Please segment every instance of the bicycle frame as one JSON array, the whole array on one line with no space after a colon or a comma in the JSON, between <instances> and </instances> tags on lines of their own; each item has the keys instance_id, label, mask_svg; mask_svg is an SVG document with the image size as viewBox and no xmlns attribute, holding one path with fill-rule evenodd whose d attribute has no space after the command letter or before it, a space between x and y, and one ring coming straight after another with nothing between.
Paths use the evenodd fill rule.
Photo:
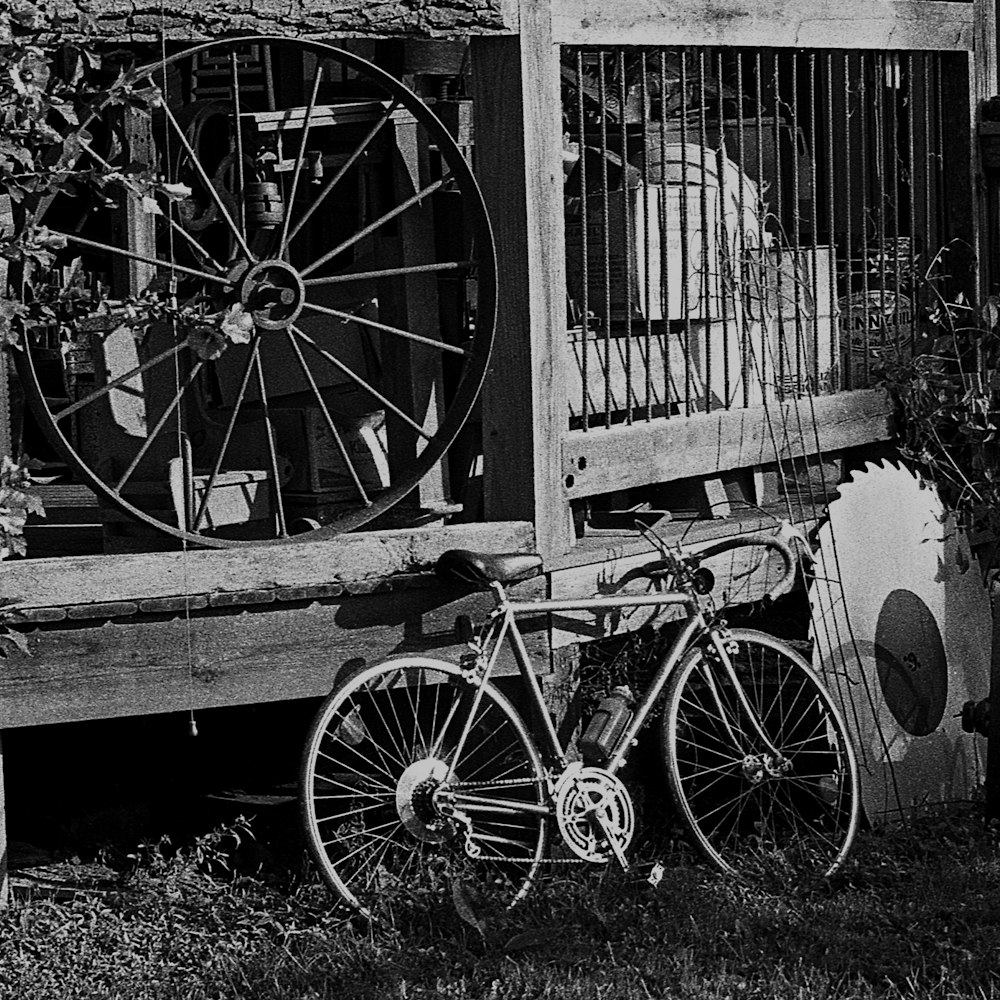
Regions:
<instances>
[{"instance_id":1,"label":"bicycle frame","mask_svg":"<svg viewBox=\"0 0 1000 1000\"><path fill-rule=\"evenodd\" d=\"M483 688L492 673L504 640L509 638L521 678L526 686L537 717L541 721L548 755L563 769L569 764L565 750L561 744L517 622L519 615L578 610L602 610L673 605L683 606L686 611L685 622L679 634L674 640L628 725L620 737L605 768L614 775L625 765L628 753L667 681L699 633L708 631L720 660L728 672L733 673L733 667L717 635L712 632L696 595L682 591L667 591L641 595L627 595L558 600L510 601L501 583L493 582L491 586L497 601L483 644L483 650L488 652L483 670L477 676L478 689L468 719L475 718ZM735 682L734 687L757 735L772 753L778 753L762 729L739 684ZM461 735L454 758L459 758L469 731L468 722Z\"/></svg>"}]
</instances>

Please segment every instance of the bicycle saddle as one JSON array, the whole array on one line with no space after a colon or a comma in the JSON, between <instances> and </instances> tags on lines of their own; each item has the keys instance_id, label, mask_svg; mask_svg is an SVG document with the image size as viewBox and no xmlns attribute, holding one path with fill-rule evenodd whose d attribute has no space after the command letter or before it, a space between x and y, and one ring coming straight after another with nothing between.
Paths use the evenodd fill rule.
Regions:
<instances>
[{"instance_id":1,"label":"bicycle saddle","mask_svg":"<svg viewBox=\"0 0 1000 1000\"><path fill-rule=\"evenodd\" d=\"M520 582L538 575L542 568L543 560L541 555L517 553L495 554L458 549L444 551L436 562L435 572L439 577L455 582L470 583L483 587L495 581L506 584Z\"/></svg>"}]
</instances>

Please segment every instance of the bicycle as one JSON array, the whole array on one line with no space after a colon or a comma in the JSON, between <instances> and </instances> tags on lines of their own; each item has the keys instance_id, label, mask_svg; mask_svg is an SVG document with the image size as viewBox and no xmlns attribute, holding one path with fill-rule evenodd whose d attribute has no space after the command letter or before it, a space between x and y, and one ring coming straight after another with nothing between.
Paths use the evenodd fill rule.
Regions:
<instances>
[{"instance_id":1,"label":"bicycle","mask_svg":"<svg viewBox=\"0 0 1000 1000\"><path fill-rule=\"evenodd\" d=\"M674 801L701 852L717 869L742 877L773 871L830 875L844 863L859 823L858 769L845 724L818 676L795 649L762 631L728 627L707 600L715 581L701 560L735 548L757 545L781 555L785 574L765 598L770 601L792 588L796 559L784 540L761 533L724 539L695 554L661 549L660 557L628 575L650 580L650 593L561 600L511 601L504 587L541 573L540 555L493 555L451 549L435 565L439 577L493 590L496 606L479 631L465 630L471 652L458 664L421 657L405 657L370 666L335 687L318 712L305 747L301 778L301 807L310 852L328 886L339 898L370 918L379 895L399 886L420 883L440 888L457 872L475 871L510 906L528 893L543 861L616 862L627 871L636 811L620 773L644 726L654 720L663 697L659 744ZM623 712L619 693L613 724L590 742L591 759L574 760L562 744L517 623L519 617L548 612L621 609L669 604L681 607L684 621L660 661L645 691ZM535 725L531 727L491 677L503 642L509 641ZM558 832L550 857L544 857L553 825Z\"/></svg>"}]
</instances>

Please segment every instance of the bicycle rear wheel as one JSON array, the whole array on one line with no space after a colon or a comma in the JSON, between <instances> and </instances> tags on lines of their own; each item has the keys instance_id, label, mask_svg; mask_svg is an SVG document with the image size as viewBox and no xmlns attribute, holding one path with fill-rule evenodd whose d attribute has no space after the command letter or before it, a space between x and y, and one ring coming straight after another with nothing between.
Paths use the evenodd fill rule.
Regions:
<instances>
[{"instance_id":1,"label":"bicycle rear wheel","mask_svg":"<svg viewBox=\"0 0 1000 1000\"><path fill-rule=\"evenodd\" d=\"M688 653L670 681L661 732L664 759L673 796L703 854L722 871L741 876L805 874L830 875L842 865L854 838L859 817L858 774L853 749L842 719L817 675L799 654L775 638L753 630L735 629L730 632L729 654L739 685L778 756L765 746L742 705L731 675L710 651L699 648Z\"/></svg>"},{"instance_id":2,"label":"bicycle rear wheel","mask_svg":"<svg viewBox=\"0 0 1000 1000\"><path fill-rule=\"evenodd\" d=\"M442 895L453 891L455 879L473 890L472 898L488 905L511 905L527 894L541 859L547 831L543 768L530 735L510 702L489 683L479 688L454 664L422 658L405 658L370 667L335 688L319 710L305 748L301 774L300 799L309 850L325 882L340 899L370 918L376 916L378 898L402 890L413 896Z\"/></svg>"}]
</instances>

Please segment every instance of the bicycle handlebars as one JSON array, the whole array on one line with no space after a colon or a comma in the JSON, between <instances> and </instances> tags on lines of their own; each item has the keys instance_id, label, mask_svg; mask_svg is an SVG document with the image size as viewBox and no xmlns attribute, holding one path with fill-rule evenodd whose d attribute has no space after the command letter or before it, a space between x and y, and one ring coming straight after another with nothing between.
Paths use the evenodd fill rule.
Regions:
<instances>
[{"instance_id":1,"label":"bicycle handlebars","mask_svg":"<svg viewBox=\"0 0 1000 1000\"><path fill-rule=\"evenodd\" d=\"M797 563L793 551L785 541L775 536L761 533L752 533L722 539L698 551L694 556L698 561L727 551L745 547L760 547L772 549L781 555L785 565L784 575L764 596L764 601L771 602L791 590L795 580ZM650 577L666 575L670 570L670 564L666 562L654 564L646 568Z\"/></svg>"}]
</instances>

